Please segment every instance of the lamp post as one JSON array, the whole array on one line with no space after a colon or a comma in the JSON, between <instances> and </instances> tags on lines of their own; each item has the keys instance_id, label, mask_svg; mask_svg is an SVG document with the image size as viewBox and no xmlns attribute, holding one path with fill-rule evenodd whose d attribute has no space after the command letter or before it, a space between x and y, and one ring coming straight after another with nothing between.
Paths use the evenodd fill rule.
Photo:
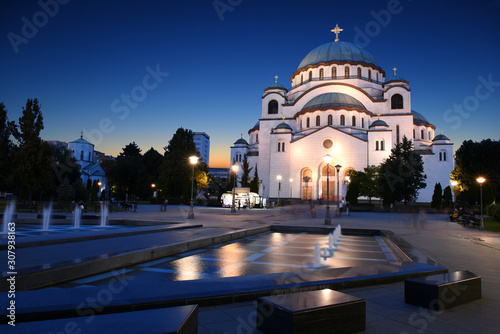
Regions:
<instances>
[{"instance_id":1,"label":"lamp post","mask_svg":"<svg viewBox=\"0 0 500 334\"><path fill-rule=\"evenodd\" d=\"M338 217L339 213L339 206L340 202L339 191L339 172L341 167L342 166L338 164L334 167L336 168L337 178L337 209L336 214Z\"/></svg>"},{"instance_id":2,"label":"lamp post","mask_svg":"<svg viewBox=\"0 0 500 334\"><path fill-rule=\"evenodd\" d=\"M292 186L293 180L294 179L290 178L290 185L289 189L290 205L292 204Z\"/></svg>"},{"instance_id":3,"label":"lamp post","mask_svg":"<svg viewBox=\"0 0 500 334\"><path fill-rule=\"evenodd\" d=\"M451 180L451 184L453 189L453 210L454 208L453 212L455 212L456 208L456 194L455 189L458 184L458 182L453 180L452 182Z\"/></svg>"},{"instance_id":4,"label":"lamp post","mask_svg":"<svg viewBox=\"0 0 500 334\"><path fill-rule=\"evenodd\" d=\"M329 203L330 205L329 198L329 171L329 166L331 162L332 158L329 154L325 155L323 159L326 164L327 168L327 195L326 193L327 201L326 212L324 224L329 225L331 225L330 208Z\"/></svg>"},{"instance_id":5,"label":"lamp post","mask_svg":"<svg viewBox=\"0 0 500 334\"><path fill-rule=\"evenodd\" d=\"M234 175L233 189L232 200L232 204L231 211L232 213L236 213L235 204L235 197L236 179L236 175L239 169L239 165L235 164L231 166L231 170L233 171Z\"/></svg>"},{"instance_id":6,"label":"lamp post","mask_svg":"<svg viewBox=\"0 0 500 334\"><path fill-rule=\"evenodd\" d=\"M193 208L194 202L193 202L194 182L194 168L198 161L199 157L195 156L191 156L190 158L189 156L189 160L192 165L192 176L191 195L190 208L188 214L188 219L194 219L194 213Z\"/></svg>"},{"instance_id":7,"label":"lamp post","mask_svg":"<svg viewBox=\"0 0 500 334\"><path fill-rule=\"evenodd\" d=\"M483 210L482 195L482 186L486 179L482 177L480 177L475 180L480 184L480 200L481 212L481 216L480 229L483 230L484 228Z\"/></svg>"},{"instance_id":8,"label":"lamp post","mask_svg":"<svg viewBox=\"0 0 500 334\"><path fill-rule=\"evenodd\" d=\"M277 205L279 208L280 204L280 196L281 184L282 176L280 175L277 176L278 184L278 198Z\"/></svg>"},{"instance_id":9,"label":"lamp post","mask_svg":"<svg viewBox=\"0 0 500 334\"><path fill-rule=\"evenodd\" d=\"M156 198L156 194L155 189L156 185L154 183L150 185L152 186L151 187L153 191L153 198Z\"/></svg>"}]
</instances>

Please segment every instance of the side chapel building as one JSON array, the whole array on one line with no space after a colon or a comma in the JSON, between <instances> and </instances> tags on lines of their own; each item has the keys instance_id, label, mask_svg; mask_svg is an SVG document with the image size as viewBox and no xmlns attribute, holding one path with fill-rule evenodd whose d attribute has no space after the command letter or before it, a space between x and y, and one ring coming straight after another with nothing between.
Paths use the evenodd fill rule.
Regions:
<instances>
[{"instance_id":1,"label":"side chapel building","mask_svg":"<svg viewBox=\"0 0 500 334\"><path fill-rule=\"evenodd\" d=\"M327 169L323 158L327 155L332 156L329 171L329 191L330 201L345 197L349 170L363 171L365 167L382 163L390 155L391 149L405 137L413 141L414 148L423 158L427 187L419 191L418 202L430 202L436 182L448 185L453 167L453 145L445 135L435 133L436 127L421 114L411 109L411 92L409 82L396 74L396 69L388 77L370 53L354 44L337 40L341 29L336 26L337 39L333 42L321 45L307 54L291 77L290 91L277 81L265 89L262 98L262 111L260 119L248 132L249 142L240 137L231 148L231 161L241 165L246 154L250 167L257 166L261 183L260 196L277 199L279 186L281 198L308 199L327 199ZM335 165L341 166L337 175Z\"/></svg>"}]
</instances>

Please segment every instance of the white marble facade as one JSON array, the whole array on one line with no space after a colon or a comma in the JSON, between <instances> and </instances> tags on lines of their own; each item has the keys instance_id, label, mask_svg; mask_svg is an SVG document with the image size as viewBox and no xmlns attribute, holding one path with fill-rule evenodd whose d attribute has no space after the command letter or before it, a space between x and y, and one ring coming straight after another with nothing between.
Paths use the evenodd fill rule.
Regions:
<instances>
[{"instance_id":1,"label":"white marble facade","mask_svg":"<svg viewBox=\"0 0 500 334\"><path fill-rule=\"evenodd\" d=\"M366 166L379 164L390 155L390 151L405 136L414 142L415 150L423 156L427 187L419 192L418 202L430 202L435 183L440 182L443 188L449 185L450 173L453 168L453 146L448 138L436 132L435 126L419 113L411 110L411 92L409 82L398 75L395 68L388 74L379 67L371 54L351 43L338 41L322 45L310 52L302 61L291 77L291 90L276 81L265 89L262 98L262 110L258 122L248 131L249 141L239 138L231 148L231 161L240 164L246 154L251 167L258 166L259 177L262 181L261 195L272 199L278 197L278 175L281 176L280 198L309 199L326 198L326 174L324 155L332 156L331 166L341 165L338 175L332 170L329 177L330 199L345 197L345 176L350 169L363 170Z\"/></svg>"}]
</instances>

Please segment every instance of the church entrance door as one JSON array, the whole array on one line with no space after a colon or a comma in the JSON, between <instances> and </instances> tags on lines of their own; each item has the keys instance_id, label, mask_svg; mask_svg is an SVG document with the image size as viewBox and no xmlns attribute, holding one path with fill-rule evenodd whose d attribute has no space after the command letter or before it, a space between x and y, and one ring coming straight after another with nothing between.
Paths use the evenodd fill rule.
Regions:
<instances>
[{"instance_id":1,"label":"church entrance door","mask_svg":"<svg viewBox=\"0 0 500 334\"><path fill-rule=\"evenodd\" d=\"M329 201L332 202L333 202L335 198L334 194L335 186L335 181L329 181ZM325 180L326 181L322 181L322 199L325 203L327 200L327 181Z\"/></svg>"}]
</instances>

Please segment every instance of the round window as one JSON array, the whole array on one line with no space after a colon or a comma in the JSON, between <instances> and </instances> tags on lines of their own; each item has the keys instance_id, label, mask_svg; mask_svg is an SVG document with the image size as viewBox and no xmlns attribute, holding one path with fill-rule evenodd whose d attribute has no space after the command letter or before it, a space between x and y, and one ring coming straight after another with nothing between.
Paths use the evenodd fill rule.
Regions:
<instances>
[{"instance_id":1,"label":"round window","mask_svg":"<svg viewBox=\"0 0 500 334\"><path fill-rule=\"evenodd\" d=\"M333 146L333 141L329 139L327 139L323 141L323 147L327 149L331 149Z\"/></svg>"}]
</instances>

